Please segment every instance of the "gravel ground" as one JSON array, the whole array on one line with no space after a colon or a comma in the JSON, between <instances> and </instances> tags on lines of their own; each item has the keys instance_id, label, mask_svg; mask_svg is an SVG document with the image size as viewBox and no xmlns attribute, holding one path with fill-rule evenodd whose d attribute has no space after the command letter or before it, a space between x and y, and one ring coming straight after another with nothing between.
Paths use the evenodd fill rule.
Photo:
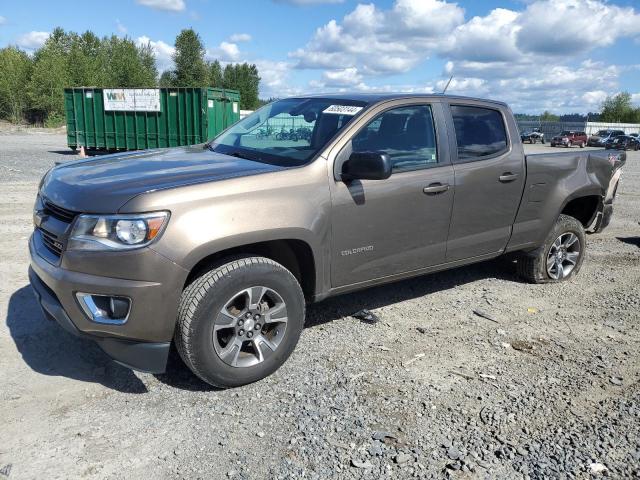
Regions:
<instances>
[{"instance_id":1,"label":"gravel ground","mask_svg":"<svg viewBox=\"0 0 640 480\"><path fill-rule=\"evenodd\" d=\"M215 391L195 378L173 354L166 375L136 374L111 362L93 343L77 339L42 318L27 282L27 239L31 229L31 208L39 178L54 162L67 160L64 135L16 132L0 135L0 186L4 194L0 209L1 276L0 308L5 317L0 327L0 396L3 428L0 432L0 478L256 478L585 478L607 475L614 478L640 477L640 327L640 227L640 153L630 153L611 226L603 234L590 236L587 257L578 277L561 285L528 285L519 281L509 260L501 259L334 298L308 308L308 323L296 351L280 371L262 382L234 390ZM350 315L365 307L381 318L376 324L363 323ZM527 146L527 151L550 151L548 146Z\"/></svg>"}]
</instances>

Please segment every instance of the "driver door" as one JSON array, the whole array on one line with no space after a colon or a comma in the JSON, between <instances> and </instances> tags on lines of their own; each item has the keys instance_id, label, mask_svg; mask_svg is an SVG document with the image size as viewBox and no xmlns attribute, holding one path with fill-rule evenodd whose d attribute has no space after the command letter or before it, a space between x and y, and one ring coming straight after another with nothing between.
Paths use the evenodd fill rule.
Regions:
<instances>
[{"instance_id":1,"label":"driver door","mask_svg":"<svg viewBox=\"0 0 640 480\"><path fill-rule=\"evenodd\" d=\"M331 184L332 206L332 222L331 283L333 288L374 280L444 263L447 237L453 202L454 175L449 159L446 137L439 137L437 132L445 132L439 102L419 104L414 102L391 108L380 108L361 121L365 123L343 147L335 158L334 169L339 176L342 165L354 151L374 151L388 154L392 164L392 174L387 180L354 180L347 182L335 180Z\"/></svg>"}]
</instances>

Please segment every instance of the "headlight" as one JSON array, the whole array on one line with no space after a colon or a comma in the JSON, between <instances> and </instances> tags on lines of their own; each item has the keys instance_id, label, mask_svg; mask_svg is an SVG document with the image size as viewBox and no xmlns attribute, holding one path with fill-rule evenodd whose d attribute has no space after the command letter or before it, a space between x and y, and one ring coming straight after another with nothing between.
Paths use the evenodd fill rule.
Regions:
<instances>
[{"instance_id":1,"label":"headlight","mask_svg":"<svg viewBox=\"0 0 640 480\"><path fill-rule=\"evenodd\" d=\"M148 245L160 236L168 221L169 215L167 211L141 214L103 215L90 215L84 214L77 217L72 230L67 248L67 250L124 250L138 248Z\"/></svg>"}]
</instances>

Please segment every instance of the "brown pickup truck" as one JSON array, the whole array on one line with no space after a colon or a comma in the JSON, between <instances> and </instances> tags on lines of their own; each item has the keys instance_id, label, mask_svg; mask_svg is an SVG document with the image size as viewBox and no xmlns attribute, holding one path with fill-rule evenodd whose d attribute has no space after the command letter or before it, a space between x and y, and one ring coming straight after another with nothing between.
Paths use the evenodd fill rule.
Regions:
<instances>
[{"instance_id":1,"label":"brown pickup truck","mask_svg":"<svg viewBox=\"0 0 640 480\"><path fill-rule=\"evenodd\" d=\"M76 161L54 167L42 178L34 210L35 229L29 243L31 257L30 280L46 316L76 334L96 341L116 362L146 372L163 372L172 341L187 365L206 382L226 388L259 380L275 371L293 352L304 325L305 304L358 289L494 258L508 253L517 255L518 270L525 280L538 283L564 281L577 274L585 256L586 230L599 231L608 224L625 153L594 151L525 155L514 118L505 103L444 95L372 95L357 94L297 97L276 101L246 117L203 146L124 153ZM310 135L293 138L266 134L283 124L310 131Z\"/></svg>"}]
</instances>

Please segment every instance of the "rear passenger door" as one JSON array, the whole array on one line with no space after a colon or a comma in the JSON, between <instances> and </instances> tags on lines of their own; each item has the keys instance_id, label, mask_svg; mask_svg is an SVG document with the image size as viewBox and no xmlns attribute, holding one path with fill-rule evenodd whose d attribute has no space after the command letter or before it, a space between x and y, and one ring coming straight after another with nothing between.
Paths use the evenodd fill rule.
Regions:
<instances>
[{"instance_id":1,"label":"rear passenger door","mask_svg":"<svg viewBox=\"0 0 640 480\"><path fill-rule=\"evenodd\" d=\"M507 125L507 119L513 122L513 116L507 116L500 106L493 107L471 103L471 104L450 104L448 119L451 123L449 130L455 132L452 148L452 155L455 178L455 195L446 256L447 262L497 253L504 249L510 237L513 223L520 203L525 179L524 156L521 141L511 142L507 131L517 132L516 125Z\"/></svg>"}]
</instances>

